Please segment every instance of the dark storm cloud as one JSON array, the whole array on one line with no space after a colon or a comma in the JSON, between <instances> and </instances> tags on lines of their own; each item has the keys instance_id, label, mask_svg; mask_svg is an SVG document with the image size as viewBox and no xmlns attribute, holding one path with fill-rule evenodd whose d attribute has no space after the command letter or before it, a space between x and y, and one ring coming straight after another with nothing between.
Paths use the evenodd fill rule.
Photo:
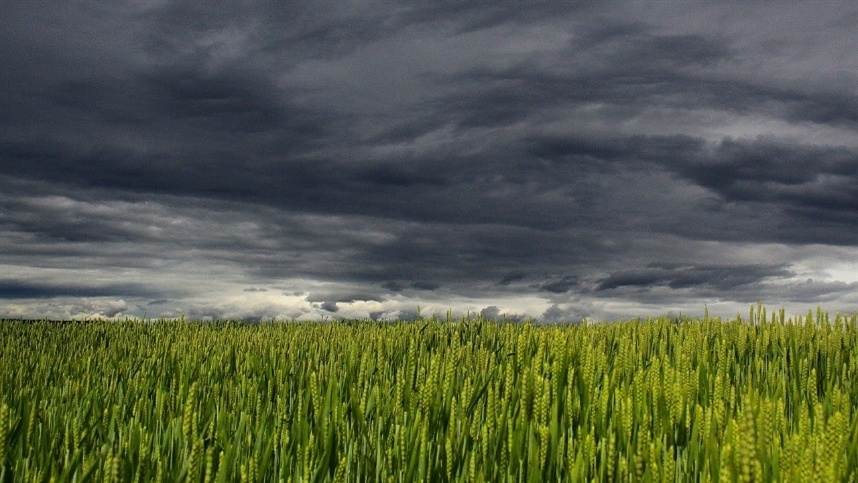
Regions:
<instances>
[{"instance_id":1,"label":"dark storm cloud","mask_svg":"<svg viewBox=\"0 0 858 483\"><path fill-rule=\"evenodd\" d=\"M338 302L326 301L324 302L323 302L319 305L321 309L330 312L338 312L339 310L337 303Z\"/></svg>"},{"instance_id":2,"label":"dark storm cloud","mask_svg":"<svg viewBox=\"0 0 858 483\"><path fill-rule=\"evenodd\" d=\"M271 316L280 296L300 299L304 306L287 308L290 317L315 309L347 315L355 305L377 304L365 316L388 317L414 302L476 297L489 314L517 311L497 298L530 297L545 301L537 314L548 320L579 318L598 308L588 300L667 300L661 290L695 301L707 297L745 300L738 287L776 296L775 280L797 301L854 298L856 287L842 281L797 282L802 275L782 260L741 258L734 253L763 244L809 249L839 272L858 244L858 104L854 34L841 19L857 17L853 3L830 3L832 13L808 17L802 4L785 7L700 5L665 11L658 4L642 11L635 4L547 3L527 7L454 2L371 5L165 2L154 6L95 1L83 4L5 4L0 21L0 208L4 264L22 273L48 269L138 270L144 284L158 287L159 269L180 275L163 297L177 313L257 317ZM245 306L205 307L173 293L187 274L236 287ZM129 286L115 292L74 291L73 279L61 281L67 296L149 296ZM9 289L0 299L42 299L52 292L38 284Z\"/></svg>"},{"instance_id":3,"label":"dark storm cloud","mask_svg":"<svg viewBox=\"0 0 858 483\"><path fill-rule=\"evenodd\" d=\"M641 26L632 28L622 27L583 35L581 40L573 40L567 48L566 54L547 68L525 61L500 69L475 68L471 70L432 78L436 82L449 83L457 91L444 100L453 117L461 128L505 126L531 119L538 112L561 106L579 106L596 103L613 108L618 120L631 118L650 107L697 109L714 109L740 114L763 114L795 122L811 122L858 130L858 100L853 92L830 92L823 88L801 91L789 86L766 85L739 79L730 80L701 74L700 70L729 64L733 53L722 42L693 35L660 36L649 33Z\"/></svg>"},{"instance_id":4,"label":"dark storm cloud","mask_svg":"<svg viewBox=\"0 0 858 483\"><path fill-rule=\"evenodd\" d=\"M624 271L613 273L599 282L597 288L598 292L615 289L622 287L635 287L646 288L654 286L665 286L675 289L693 288L702 286L715 288L723 290L734 289L774 277L782 277L790 274L785 266L772 265L718 266L681 266L670 264L654 264L640 270Z\"/></svg>"},{"instance_id":5,"label":"dark storm cloud","mask_svg":"<svg viewBox=\"0 0 858 483\"><path fill-rule=\"evenodd\" d=\"M600 282L595 296L606 297L618 297L624 300L634 300L654 306L662 306L676 303L677 298L691 298L703 301L727 300L741 304L753 304L760 301L787 301L808 306L846 301L848 304L834 310L851 312L858 283L835 282L809 279L786 282L776 276L767 277L755 274L731 274L722 279L713 279L703 280L695 275L684 273L653 273L650 269L613 274ZM705 270L702 272L722 272L724 267ZM731 277L738 280L737 285L730 285Z\"/></svg>"},{"instance_id":6,"label":"dark storm cloud","mask_svg":"<svg viewBox=\"0 0 858 483\"><path fill-rule=\"evenodd\" d=\"M513 271L508 273L499 281L497 285L503 286L507 286L515 282L522 280L526 278L526 273L522 272Z\"/></svg>"},{"instance_id":7,"label":"dark storm cloud","mask_svg":"<svg viewBox=\"0 0 858 483\"><path fill-rule=\"evenodd\" d=\"M215 75L207 75L192 69L177 69L160 72L145 81L153 91L153 107L159 107L167 118L181 123L185 127L203 130L213 134L219 132L234 133L238 135L286 129L291 127L292 142L312 137L319 128L308 123L297 123L293 120L301 116L301 112L290 112L289 107L281 104L271 86L257 83L254 77L237 73L219 73Z\"/></svg>"},{"instance_id":8,"label":"dark storm cloud","mask_svg":"<svg viewBox=\"0 0 858 483\"><path fill-rule=\"evenodd\" d=\"M815 304L836 302L840 298L847 300L855 301L854 295L858 287L858 282L847 283L843 282L817 281L808 278L808 280L792 282L784 286L770 285L759 291L757 295L759 300L781 297L811 306ZM744 296L737 294L736 298L742 302L753 303L752 297L745 292ZM844 310L849 311L848 305Z\"/></svg>"},{"instance_id":9,"label":"dark storm cloud","mask_svg":"<svg viewBox=\"0 0 858 483\"><path fill-rule=\"evenodd\" d=\"M160 293L147 287L132 284L96 286L75 284L76 285L63 285L32 283L25 281L2 281L0 285L0 299L39 299L67 297L157 297Z\"/></svg>"},{"instance_id":10,"label":"dark storm cloud","mask_svg":"<svg viewBox=\"0 0 858 483\"><path fill-rule=\"evenodd\" d=\"M500 309L496 306L490 306L483 308L480 312L480 316L486 319L493 320L498 319L501 313Z\"/></svg>"},{"instance_id":11,"label":"dark storm cloud","mask_svg":"<svg viewBox=\"0 0 858 483\"><path fill-rule=\"evenodd\" d=\"M451 32L460 34L477 31L501 25L513 23L528 23L546 19L559 15L569 14L582 9L582 7L571 3L551 2L540 4L528 9L517 9L502 5L485 4L481 5L454 1L442 1L429 4L422 2L411 2L411 8L401 16L409 23L424 24L440 24L453 27Z\"/></svg>"},{"instance_id":12,"label":"dark storm cloud","mask_svg":"<svg viewBox=\"0 0 858 483\"><path fill-rule=\"evenodd\" d=\"M591 235L560 230L548 231L499 225L479 225L467 226L443 223L423 223L399 232L395 238L386 243L367 246L355 268L357 279L379 279L382 287L393 292L401 292L409 290L435 290L455 285L457 290L476 290L466 287L477 282L508 288L515 286L515 282L527 281L523 268L533 271L542 279L548 278L546 290L572 287L575 282L570 276L556 273L556 267L577 263L583 265L591 264L597 252L608 253L612 250L603 246L597 238ZM496 280L507 281L498 285Z\"/></svg>"},{"instance_id":13,"label":"dark storm cloud","mask_svg":"<svg viewBox=\"0 0 858 483\"><path fill-rule=\"evenodd\" d=\"M706 171L718 171L718 165L698 168L686 165L692 157L701 158L700 140L688 137L657 139L608 139L563 145L561 140L540 143L531 137L509 138L505 157L482 146L470 157L445 150L404 158L368 152L358 143L348 155L327 146L349 142L349 130L336 134L337 115L319 107L296 107L260 68L242 70L240 63L214 70L192 63L180 68L168 63L143 72L131 72L127 83L112 78L61 82L51 93L59 107L100 119L115 128L125 120L163 124L161 147L119 146L94 134L67 142L43 138L0 143L0 153L11 174L117 189L240 199L292 209L462 223L482 222L549 227L571 226L579 221L568 216L573 206L564 198L529 204L521 199L493 200L491 194L505 187L521 194L521 183L531 183L536 191L546 192L583 175L605 174L609 161L620 162L619 170L651 158L678 165L676 170L705 186L716 189ZM654 35L642 24L619 25L588 29L561 52L573 52L568 64L584 63L583 75L564 66L551 72L529 64L498 72L480 72L458 75L449 82L473 87L451 97L449 103L425 105L439 117L456 123L465 131L487 125L506 125L533 117L544 106L595 101L619 105L661 103L666 92L681 102L698 100L700 92L687 92L688 87L716 93L732 90L700 87L700 80L677 78L676 70L730 59L730 50L715 40L693 35ZM171 7L161 14L183 26L189 17L216 26L226 17ZM815 195L809 192L782 195L805 198L812 203L848 202L851 194ZM513 12L489 14L479 9L471 14L492 24L510 22ZM479 178L486 170L515 173L489 185ZM528 162L528 156L556 162L567 159L565 165L546 168ZM435 15L431 12L414 13L425 23ZM739 103L758 97L738 91ZM454 204L445 199L467 190ZM468 122L476 115L486 117L486 122ZM723 100L713 99L709 103L723 108ZM753 179L763 184L771 180L763 176Z\"/></svg>"},{"instance_id":14,"label":"dark storm cloud","mask_svg":"<svg viewBox=\"0 0 858 483\"><path fill-rule=\"evenodd\" d=\"M772 230L744 234L749 239L854 245L858 238L849 228L858 224L858 151L854 148L791 144L781 141L754 140L750 142L727 139L713 146L700 139L683 136L637 136L588 139L574 136L528 139L528 152L551 163L592 164L595 170L650 171L654 168L660 168L715 193L721 205L741 203L770 205L784 221ZM800 225L788 224L789 219L800 221Z\"/></svg>"},{"instance_id":15,"label":"dark storm cloud","mask_svg":"<svg viewBox=\"0 0 858 483\"><path fill-rule=\"evenodd\" d=\"M418 290L429 291L438 289L440 286L440 284L424 281L415 281L410 285L414 288Z\"/></svg>"},{"instance_id":16,"label":"dark storm cloud","mask_svg":"<svg viewBox=\"0 0 858 483\"><path fill-rule=\"evenodd\" d=\"M545 283L540 286L540 290L556 293L565 293L577 286L578 282L575 277L565 276L562 278Z\"/></svg>"},{"instance_id":17,"label":"dark storm cloud","mask_svg":"<svg viewBox=\"0 0 858 483\"><path fill-rule=\"evenodd\" d=\"M439 289L441 284L423 280L418 280L407 284L399 281L391 281L383 283L382 287L392 292L401 292L407 289L411 289L419 291L431 291Z\"/></svg>"},{"instance_id":18,"label":"dark storm cloud","mask_svg":"<svg viewBox=\"0 0 858 483\"><path fill-rule=\"evenodd\" d=\"M251 76L227 73L210 75L188 70L174 71L170 70L124 86L122 95L112 92L118 88L101 89L100 80L84 88L79 86L59 102L59 109L72 109L71 117L83 113L97 118L101 125L86 119L92 130L64 140L62 130L71 130L71 126L60 126L58 136L52 139L47 135L31 135L19 140L1 140L0 151L6 174L30 177L86 187L100 187L147 192L241 197L260 189L271 189L294 178L309 177L312 169L306 162L294 165L279 178L278 166L270 166L266 158L273 150L283 155L305 149L322 136L322 124L313 113L289 106L272 92L270 87ZM149 123L138 130L136 125L124 126L119 119L136 117L142 118L135 123ZM131 143L114 141L117 129L130 138ZM236 142L248 142L248 153L235 152ZM127 113L130 103L135 107L133 113Z\"/></svg>"},{"instance_id":19,"label":"dark storm cloud","mask_svg":"<svg viewBox=\"0 0 858 483\"><path fill-rule=\"evenodd\" d=\"M672 36L658 36L647 33L642 26L619 26L586 33L566 46L550 68L541 67L532 62L524 61L502 69L477 68L445 77L433 77L434 81L453 83L459 92L447 99L462 126L469 127L508 125L530 117L540 110L563 104L572 106L593 102L598 102L639 109L656 102L661 105L698 107L710 104L736 109L746 107L746 98L760 95L753 86L703 79L682 70L729 60L729 50L719 42L692 35ZM726 90L734 91L735 100L727 96L714 98L712 92L722 92ZM768 97L776 97L776 93L770 93Z\"/></svg>"},{"instance_id":20,"label":"dark storm cloud","mask_svg":"<svg viewBox=\"0 0 858 483\"><path fill-rule=\"evenodd\" d=\"M306 300L310 302L322 302L331 301L335 303L348 303L356 301L383 301L384 299L379 295L368 293L329 293L314 293L306 297Z\"/></svg>"},{"instance_id":21,"label":"dark storm cloud","mask_svg":"<svg viewBox=\"0 0 858 483\"><path fill-rule=\"evenodd\" d=\"M748 201L769 202L781 205L788 209L807 210L815 216L822 214L831 219L840 219L854 224L858 219L858 150L841 147L829 147L790 145L782 143L725 141L698 160L672 160L674 170L693 181L716 192L729 201Z\"/></svg>"},{"instance_id":22,"label":"dark storm cloud","mask_svg":"<svg viewBox=\"0 0 858 483\"><path fill-rule=\"evenodd\" d=\"M587 316L589 312L587 309L575 305L567 306L561 306L560 304L554 303L540 316L545 321L551 323L563 323L580 324Z\"/></svg>"}]
</instances>

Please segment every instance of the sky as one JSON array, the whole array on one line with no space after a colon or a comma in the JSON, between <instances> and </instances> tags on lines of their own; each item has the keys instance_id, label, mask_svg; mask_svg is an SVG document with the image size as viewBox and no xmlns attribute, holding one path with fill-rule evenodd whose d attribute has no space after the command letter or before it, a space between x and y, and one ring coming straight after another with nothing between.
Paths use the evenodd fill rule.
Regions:
<instances>
[{"instance_id":1,"label":"sky","mask_svg":"<svg viewBox=\"0 0 858 483\"><path fill-rule=\"evenodd\" d=\"M162 317L323 320L346 318L395 319L446 313L569 322L677 314L734 316L759 301L795 315L816 307L848 313L858 311L858 2L838 2L367 2L208 2L119 0L56 2L0 0L0 318Z\"/></svg>"}]
</instances>

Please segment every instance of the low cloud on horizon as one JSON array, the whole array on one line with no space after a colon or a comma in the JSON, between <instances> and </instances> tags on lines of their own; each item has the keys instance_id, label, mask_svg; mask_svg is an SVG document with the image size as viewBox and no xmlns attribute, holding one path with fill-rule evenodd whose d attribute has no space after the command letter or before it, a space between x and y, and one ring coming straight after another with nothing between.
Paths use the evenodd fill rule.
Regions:
<instances>
[{"instance_id":1,"label":"low cloud on horizon","mask_svg":"<svg viewBox=\"0 0 858 483\"><path fill-rule=\"evenodd\" d=\"M818 305L831 311L858 312L858 6L854 2L729 4L654 2L491 4L400 2L373 4L243 2L216 6L166 0L152 3L96 1L80 2L4 2L0 23L0 318L166 317L271 319L394 318L447 312L559 321L614 319L671 313L734 315L757 301L798 314Z\"/></svg>"}]
</instances>

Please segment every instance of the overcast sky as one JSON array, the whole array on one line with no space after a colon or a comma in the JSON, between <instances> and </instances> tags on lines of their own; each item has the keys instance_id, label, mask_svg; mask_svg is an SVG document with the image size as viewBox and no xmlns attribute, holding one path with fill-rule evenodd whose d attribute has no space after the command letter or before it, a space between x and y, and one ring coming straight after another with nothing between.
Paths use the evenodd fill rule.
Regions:
<instances>
[{"instance_id":1,"label":"overcast sky","mask_svg":"<svg viewBox=\"0 0 858 483\"><path fill-rule=\"evenodd\" d=\"M255 319L392 318L454 311L569 321L680 313L732 316L758 301L796 314L817 306L847 313L858 310L858 2L565 2L561 3L391 2L0 1L0 317L176 316Z\"/></svg>"}]
</instances>

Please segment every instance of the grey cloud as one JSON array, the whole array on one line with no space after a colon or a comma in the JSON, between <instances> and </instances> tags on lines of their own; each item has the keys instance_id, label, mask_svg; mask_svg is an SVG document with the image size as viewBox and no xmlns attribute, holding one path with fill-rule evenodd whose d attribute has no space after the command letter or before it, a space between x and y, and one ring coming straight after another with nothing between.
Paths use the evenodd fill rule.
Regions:
<instances>
[{"instance_id":1,"label":"grey cloud","mask_svg":"<svg viewBox=\"0 0 858 483\"><path fill-rule=\"evenodd\" d=\"M500 314L500 309L496 306L490 306L484 308L480 310L480 315L484 318L490 320L497 320Z\"/></svg>"},{"instance_id":2,"label":"grey cloud","mask_svg":"<svg viewBox=\"0 0 858 483\"><path fill-rule=\"evenodd\" d=\"M210 133L250 134L291 128L293 143L318 135L321 127L307 122L308 114L296 110L292 112L279 98L273 87L261 83L254 77L240 73L221 73L207 75L195 70L176 69L160 72L145 81L155 93L153 108L161 110L166 117L179 123L185 127L204 130Z\"/></svg>"},{"instance_id":3,"label":"grey cloud","mask_svg":"<svg viewBox=\"0 0 858 483\"><path fill-rule=\"evenodd\" d=\"M222 61L238 55L275 61L279 65L291 66L305 59L338 58L347 55L367 43L393 33L404 25L389 9L358 5L304 4L275 5L267 2L251 2L244 4L209 6L171 2L153 12L154 21L147 28L144 37L144 49L149 55L164 62L185 63L192 61L201 63ZM236 47L230 44L230 35L240 37L241 52L232 52Z\"/></svg>"},{"instance_id":4,"label":"grey cloud","mask_svg":"<svg viewBox=\"0 0 858 483\"><path fill-rule=\"evenodd\" d=\"M783 277L791 274L784 265L761 265L685 266L669 264L653 264L648 267L640 270L615 272L598 282L597 291L605 291L625 287L636 287L645 288L655 286L666 286L673 289L693 288L703 286L717 288L723 290L730 290L775 277Z\"/></svg>"},{"instance_id":5,"label":"grey cloud","mask_svg":"<svg viewBox=\"0 0 858 483\"><path fill-rule=\"evenodd\" d=\"M564 293L574 288L578 285L578 281L574 277L564 276L562 278L544 283L540 286L540 290L556 293Z\"/></svg>"},{"instance_id":6,"label":"grey cloud","mask_svg":"<svg viewBox=\"0 0 858 483\"><path fill-rule=\"evenodd\" d=\"M515 282L525 279L527 275L523 272L516 271L512 271L503 276L503 277L498 283L498 285L503 286L507 286Z\"/></svg>"},{"instance_id":7,"label":"grey cloud","mask_svg":"<svg viewBox=\"0 0 858 483\"><path fill-rule=\"evenodd\" d=\"M827 147L792 145L780 143L724 141L715 150L697 161L681 163L673 160L673 168L683 175L731 200L740 201L757 201L783 203L794 208L806 208L824 212L839 212L853 221L858 214L858 174L854 168L858 165L858 150L841 147Z\"/></svg>"},{"instance_id":8,"label":"grey cloud","mask_svg":"<svg viewBox=\"0 0 858 483\"><path fill-rule=\"evenodd\" d=\"M313 305L327 312L336 313L341 310L340 304L350 304L357 301L367 301L382 302L385 298L369 293L354 293L344 292L340 293L328 292L320 292L316 293L312 293L304 299Z\"/></svg>"},{"instance_id":9,"label":"grey cloud","mask_svg":"<svg viewBox=\"0 0 858 483\"><path fill-rule=\"evenodd\" d=\"M763 85L740 79L727 79L706 76L696 72L704 64L721 62L729 65L730 56L729 49L715 41L695 36L678 36L664 37L640 34L616 43L606 41L584 46L571 45L567 65L552 63L553 71L530 63L521 63L500 69L477 68L445 77L433 77L435 81L457 86L457 91L445 102L454 107L459 125L468 128L512 125L533 118L535 111L547 111L556 106L582 106L594 103L614 108L626 118L634 116L648 107L698 109L711 108L740 114L759 113L796 122L813 122L854 129L858 124L858 102L853 93L812 90L801 91L786 85ZM612 45L607 52L598 52L603 42ZM698 51L709 52L698 57Z\"/></svg>"},{"instance_id":10,"label":"grey cloud","mask_svg":"<svg viewBox=\"0 0 858 483\"><path fill-rule=\"evenodd\" d=\"M339 311L338 307L337 302L327 301L321 303L320 308L321 308L326 311L335 313Z\"/></svg>"},{"instance_id":11,"label":"grey cloud","mask_svg":"<svg viewBox=\"0 0 858 483\"><path fill-rule=\"evenodd\" d=\"M410 285L414 288L418 290L429 291L435 290L439 288L440 284L432 282L422 281L415 281Z\"/></svg>"},{"instance_id":12,"label":"grey cloud","mask_svg":"<svg viewBox=\"0 0 858 483\"><path fill-rule=\"evenodd\" d=\"M203 6L178 2L138 5L93 2L85 4L4 4L0 58L4 87L0 97L0 283L11 283L0 303L19 311L67 296L124 297L131 311L157 298L165 314L236 317L312 317L328 311L347 318L358 301L372 302L375 317L394 317L405 307L456 300L460 312L511 306L516 299L547 320L579 319L589 312L618 314L623 302L647 308L712 299L742 301L756 294L803 303L815 300L844 305L857 291L843 268L842 253L855 254L858 212L856 75L847 69L858 47L845 19L858 15L852 3L832 3L825 15L807 17L801 5L781 6L775 16L764 6L712 6L680 12L653 6L641 12L633 3L508 5L402 2L381 5L221 4ZM808 283L794 266L808 260L750 260L741 253L761 246L810 251L837 275ZM117 289L84 286L73 273L97 274ZM241 302L211 302L206 294L234 294ZM120 283L124 273L140 286ZM255 287L277 287L247 296Z\"/></svg>"},{"instance_id":13,"label":"grey cloud","mask_svg":"<svg viewBox=\"0 0 858 483\"><path fill-rule=\"evenodd\" d=\"M574 304L562 305L555 303L550 306L541 316L542 320L549 323L564 323L579 324L585 319L590 311L585 308L577 306Z\"/></svg>"},{"instance_id":14,"label":"grey cloud","mask_svg":"<svg viewBox=\"0 0 858 483\"><path fill-rule=\"evenodd\" d=\"M598 296L635 300L655 306L671 304L680 299L697 300L701 304L707 301L731 301L738 304L751 304L761 301L777 304L787 301L792 304L805 304L798 306L799 310L821 304L830 306L833 311L849 312L858 294L858 282L851 283L809 279L799 280L783 266L774 265L714 266L698 267L654 266L646 269L614 273L600 281L596 288Z\"/></svg>"},{"instance_id":15,"label":"grey cloud","mask_svg":"<svg viewBox=\"0 0 858 483\"><path fill-rule=\"evenodd\" d=\"M419 291L432 291L436 290L442 286L438 283L424 280L416 280L410 283L406 283L399 281L389 281L382 284L382 287L392 292L401 292L407 289L411 289Z\"/></svg>"},{"instance_id":16,"label":"grey cloud","mask_svg":"<svg viewBox=\"0 0 858 483\"><path fill-rule=\"evenodd\" d=\"M384 299L377 295L369 293L352 293L346 292L344 293L313 293L307 296L306 300L310 302L319 302L332 301L340 303L349 303L357 301L383 301Z\"/></svg>"},{"instance_id":17,"label":"grey cloud","mask_svg":"<svg viewBox=\"0 0 858 483\"><path fill-rule=\"evenodd\" d=\"M526 315L518 314L512 314L504 313L496 306L488 306L479 311L480 316L485 319L490 320L509 322L522 322L529 319Z\"/></svg>"},{"instance_id":18,"label":"grey cloud","mask_svg":"<svg viewBox=\"0 0 858 483\"><path fill-rule=\"evenodd\" d=\"M534 163L509 159L490 159L491 152L466 160L465 165L439 160L431 155L404 163L398 158L381 161L359 155L348 163L318 149L331 136L322 126L329 125L333 113L315 114L305 109L294 109L281 99L289 93L277 91L262 75L253 76L226 71L204 74L200 65L181 71L167 67L141 78L153 98L142 103L138 110L156 119L160 115L189 136L205 135L212 148L201 151L197 146L179 156L162 149L149 154L118 147L75 147L48 141L12 142L0 145L0 154L18 175L48 177L53 180L156 193L178 193L254 201L293 210L378 215L408 220L477 221L552 227L575 225L576 220L565 214L575 212L568 202L586 200L592 193L584 190L576 198L524 204L521 197L507 202L489 198L494 189L503 188L521 193L523 181L531 183L539 192L558 188L557 181L610 175L612 170L627 169L639 158L660 159L706 186L705 172L683 165L685 159L700 154L700 141L690 137L587 140L512 138L509 152L534 156L558 164L545 169L527 168ZM642 48L658 59L665 52L697 54L701 51L721 52L712 42L696 37L657 37L640 27L629 30L608 30L605 38L586 44L594 48L616 43L612 49L623 52L623 46L647 39ZM531 117L542 101L557 104L557 96L550 90L535 98L526 93L549 81L524 77L524 73L512 72L505 77L527 80L519 89L524 97L519 110L525 118ZM225 141L270 130L276 131L277 140L248 138L250 151L237 155L218 147ZM478 175L487 169L513 170L524 179L506 179L500 184L480 186ZM851 195L836 194L820 200L810 191L798 194L817 204L851 202ZM91 102L108 90L96 86L66 95ZM512 106L516 93L501 92L485 101L492 106ZM438 202L465 189L468 195L455 205ZM506 116L477 105L475 111L499 121ZM558 87L567 83L562 76L554 81ZM583 190L585 186L572 184L568 190ZM129 103L105 101L104 105L125 105ZM496 210L484 210L486 204L496 205ZM477 180L477 190L466 189ZM351 196L356 189L363 193L360 197ZM587 86L603 84L587 80ZM611 98L605 92L596 98Z\"/></svg>"},{"instance_id":19,"label":"grey cloud","mask_svg":"<svg viewBox=\"0 0 858 483\"><path fill-rule=\"evenodd\" d=\"M686 136L630 136L601 139L583 139L578 137L530 139L528 148L531 153L552 163L594 164L599 171L614 172L618 170L647 172L657 167L718 194L722 205L739 203L752 205L760 203L770 205L783 220L798 219L806 226L818 226L813 230L804 230L787 222L778 224L773 230L745 234L750 239L758 238L853 245L858 239L844 227L858 221L858 176L853 168L858 164L858 150L841 146L815 146L764 140L747 141L725 140L714 146L709 146L701 140Z\"/></svg>"},{"instance_id":20,"label":"grey cloud","mask_svg":"<svg viewBox=\"0 0 858 483\"><path fill-rule=\"evenodd\" d=\"M446 178L437 174L423 173L419 169L405 167L395 164L376 164L358 172L356 178L359 183L364 183L370 187L377 189L387 187L385 186L412 188L422 185L441 187L447 186Z\"/></svg>"},{"instance_id":21,"label":"grey cloud","mask_svg":"<svg viewBox=\"0 0 858 483\"><path fill-rule=\"evenodd\" d=\"M55 284L35 283L23 281L12 281L0 280L0 299L39 299L69 297L119 297L123 296L140 297L147 297L158 296L157 292L143 285L127 284L122 285L64 284Z\"/></svg>"},{"instance_id":22,"label":"grey cloud","mask_svg":"<svg viewBox=\"0 0 858 483\"><path fill-rule=\"evenodd\" d=\"M389 281L391 282L386 282L382 284L382 288L383 287L393 292L400 292L405 288L403 284L393 281Z\"/></svg>"},{"instance_id":23,"label":"grey cloud","mask_svg":"<svg viewBox=\"0 0 858 483\"><path fill-rule=\"evenodd\" d=\"M395 317L399 320L407 321L420 320L425 317L426 317L426 313L420 313L415 309L403 309L396 312Z\"/></svg>"},{"instance_id":24,"label":"grey cloud","mask_svg":"<svg viewBox=\"0 0 858 483\"><path fill-rule=\"evenodd\" d=\"M430 4L419 2L412 2L412 8L403 17L414 23L421 24L429 24L436 23L451 27L452 33L461 34L487 29L501 25L510 24L529 23L575 12L583 7L569 3L547 3L536 5L529 9L509 8L509 6L488 4L482 5L451 1L443 1Z\"/></svg>"},{"instance_id":25,"label":"grey cloud","mask_svg":"<svg viewBox=\"0 0 858 483\"><path fill-rule=\"evenodd\" d=\"M858 282L845 283L845 282L807 279L803 281L793 281L781 284L769 284L756 292L758 300L780 299L794 301L810 306L821 304L837 303L841 300L846 301L851 301L853 308L858 294ZM754 301L747 294L743 297L738 294L735 299L750 303ZM851 308L847 305L843 307L845 313Z\"/></svg>"}]
</instances>

